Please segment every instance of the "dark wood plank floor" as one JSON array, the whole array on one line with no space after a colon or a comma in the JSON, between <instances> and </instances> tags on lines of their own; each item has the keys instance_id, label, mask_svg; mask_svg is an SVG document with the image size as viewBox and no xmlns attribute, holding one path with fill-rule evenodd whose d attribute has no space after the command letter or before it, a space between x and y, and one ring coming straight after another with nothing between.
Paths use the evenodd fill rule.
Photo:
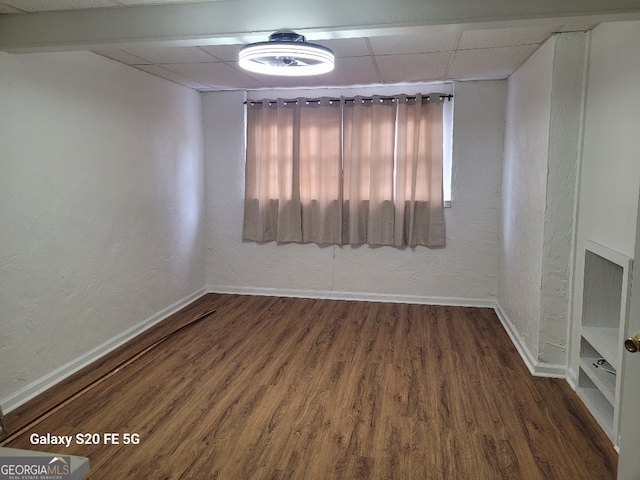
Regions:
<instances>
[{"instance_id":1,"label":"dark wood plank floor","mask_svg":"<svg viewBox=\"0 0 640 480\"><path fill-rule=\"evenodd\" d=\"M5 446L89 456L92 479L360 479L615 479L617 457L610 443L564 380L532 378L491 309L224 295L208 295L199 301L199 309L217 309L211 316L179 332L10 441ZM30 433L75 436L70 448L30 444ZM110 432L139 434L139 444L104 445L103 434ZM97 433L102 437L98 445L77 445L76 434Z\"/></svg>"}]
</instances>

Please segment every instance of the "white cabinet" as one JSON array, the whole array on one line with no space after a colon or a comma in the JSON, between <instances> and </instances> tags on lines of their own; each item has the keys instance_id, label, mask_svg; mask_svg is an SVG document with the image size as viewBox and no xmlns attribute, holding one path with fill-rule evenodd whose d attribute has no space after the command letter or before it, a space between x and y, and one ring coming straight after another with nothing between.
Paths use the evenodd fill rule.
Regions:
<instances>
[{"instance_id":1,"label":"white cabinet","mask_svg":"<svg viewBox=\"0 0 640 480\"><path fill-rule=\"evenodd\" d=\"M618 444L618 421L620 398L621 360L629 300L630 285L631 259L619 253L592 242L585 242L584 255L584 278L580 333L580 357L577 386L577 393L614 444Z\"/></svg>"}]
</instances>

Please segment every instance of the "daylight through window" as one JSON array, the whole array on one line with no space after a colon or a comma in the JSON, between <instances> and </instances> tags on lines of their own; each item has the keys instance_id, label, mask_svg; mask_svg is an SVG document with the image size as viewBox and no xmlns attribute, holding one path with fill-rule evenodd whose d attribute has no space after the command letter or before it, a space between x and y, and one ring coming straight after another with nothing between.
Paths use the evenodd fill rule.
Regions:
<instances>
[{"instance_id":1,"label":"daylight through window","mask_svg":"<svg viewBox=\"0 0 640 480\"><path fill-rule=\"evenodd\" d=\"M443 104L449 96L439 94L421 95L410 95L337 98L265 100L247 103L247 137L245 206L243 236L245 240L261 242L271 241L328 244L355 244L440 247L444 245L445 235L443 204Z\"/></svg>"}]
</instances>

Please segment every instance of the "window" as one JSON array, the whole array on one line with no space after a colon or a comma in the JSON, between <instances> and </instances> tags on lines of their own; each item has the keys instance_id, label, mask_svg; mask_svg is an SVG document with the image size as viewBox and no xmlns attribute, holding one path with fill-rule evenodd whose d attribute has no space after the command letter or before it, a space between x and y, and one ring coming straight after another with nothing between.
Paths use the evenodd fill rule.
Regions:
<instances>
[{"instance_id":1,"label":"window","mask_svg":"<svg viewBox=\"0 0 640 480\"><path fill-rule=\"evenodd\" d=\"M243 236L244 240L332 244L409 245L444 246L443 179L443 103L448 96L437 94L426 95L411 95L335 98L283 100L268 100L247 103L247 135L245 209Z\"/></svg>"}]
</instances>

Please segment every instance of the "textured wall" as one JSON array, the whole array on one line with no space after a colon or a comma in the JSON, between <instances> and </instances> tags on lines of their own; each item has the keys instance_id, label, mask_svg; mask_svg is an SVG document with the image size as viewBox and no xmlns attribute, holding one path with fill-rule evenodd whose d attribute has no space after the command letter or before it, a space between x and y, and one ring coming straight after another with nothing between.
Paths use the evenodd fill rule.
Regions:
<instances>
[{"instance_id":1,"label":"textured wall","mask_svg":"<svg viewBox=\"0 0 640 480\"><path fill-rule=\"evenodd\" d=\"M499 302L522 342L535 359L538 353L539 331L541 311L540 299L547 175L547 155L549 138L554 42L548 42L521 68L508 80L508 92L502 192L502 253L500 264Z\"/></svg>"},{"instance_id":2,"label":"textured wall","mask_svg":"<svg viewBox=\"0 0 640 480\"><path fill-rule=\"evenodd\" d=\"M0 384L0 401L8 411L7 398L63 366L77 359L199 289L205 285L204 252L201 218L203 199L202 167L201 108L198 94L89 53L55 53L18 56L0 54L0 143L2 147L0 185Z\"/></svg>"},{"instance_id":3,"label":"textured wall","mask_svg":"<svg viewBox=\"0 0 640 480\"><path fill-rule=\"evenodd\" d=\"M502 204L503 213L502 252L500 261L499 304L510 324L516 339L526 351L526 356L540 374L563 375L568 362L569 324L571 302L575 206L581 139L586 71L586 33L568 33L555 35L509 79Z\"/></svg>"},{"instance_id":4,"label":"textured wall","mask_svg":"<svg viewBox=\"0 0 640 480\"><path fill-rule=\"evenodd\" d=\"M568 365L568 353L570 313L574 243L575 211L577 191L577 180L582 144L583 116L587 63L587 34L580 32L560 34L556 36L552 80L549 145L547 167L547 182L544 224L543 255L541 286L541 318L540 323L538 361L547 364Z\"/></svg>"},{"instance_id":5,"label":"textured wall","mask_svg":"<svg viewBox=\"0 0 640 480\"><path fill-rule=\"evenodd\" d=\"M453 207L446 210L447 234L447 247L443 249L397 249L388 247L372 248L368 246L321 247L314 245L287 245L243 243L241 238L244 180L243 94L239 93L206 93L203 100L205 140L205 177L208 188L207 197L209 284L216 290L326 295L365 298L391 298L416 300L447 299L451 301L492 302L496 293L497 275L500 181L506 85L504 81L458 83L455 88L453 186Z\"/></svg>"}]
</instances>

